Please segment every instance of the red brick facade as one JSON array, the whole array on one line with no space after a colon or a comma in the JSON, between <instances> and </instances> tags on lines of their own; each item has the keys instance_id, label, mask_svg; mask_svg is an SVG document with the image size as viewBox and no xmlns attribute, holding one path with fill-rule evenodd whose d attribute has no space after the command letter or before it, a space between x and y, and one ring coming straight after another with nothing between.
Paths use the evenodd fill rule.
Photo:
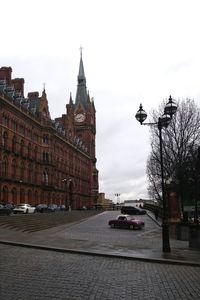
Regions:
<instances>
[{"instance_id":1,"label":"red brick facade","mask_svg":"<svg viewBox=\"0 0 200 300\"><path fill-rule=\"evenodd\" d=\"M74 103L71 96L69 102L66 106L66 113L52 121L49 111L47 97L45 89L40 97L38 92L29 93L27 98L24 97L24 78L11 79L12 70L11 67L2 67L0 70L0 202L12 203L16 204L23 203L27 203L34 205L41 203L50 203L70 205L74 210L83 206L91 207L96 204L98 193L98 171L96 167L95 144L96 127L95 110L94 104L87 93L87 103L79 95L78 100ZM86 89L85 82L82 82L82 90ZM79 85L77 91L77 96L79 93ZM82 56L80 64L82 66Z\"/></svg>"}]
</instances>

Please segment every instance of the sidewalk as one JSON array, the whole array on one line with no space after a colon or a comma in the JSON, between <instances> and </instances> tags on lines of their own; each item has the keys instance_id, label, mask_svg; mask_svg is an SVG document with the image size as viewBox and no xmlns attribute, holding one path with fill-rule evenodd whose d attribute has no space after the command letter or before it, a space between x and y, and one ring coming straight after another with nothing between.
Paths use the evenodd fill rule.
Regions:
<instances>
[{"instance_id":1,"label":"sidewalk","mask_svg":"<svg viewBox=\"0 0 200 300\"><path fill-rule=\"evenodd\" d=\"M188 247L188 242L180 241L170 238L171 252L169 253L163 253L161 248L162 242L160 235L156 236L152 234L152 239L155 240L151 248L147 247L148 243L145 240L137 242L133 247L130 243L130 246L124 245L124 247L116 247L110 243L102 243L101 241L97 241L86 239L75 238L68 236L66 238L66 230L75 223L71 223L36 232L29 233L6 228L0 228L0 243L25 247L39 248L40 249L64 252L69 252L93 255L118 257L119 258L134 259L146 261L151 261L161 263L168 263L189 265L200 267L200 250L193 250ZM152 213L148 212L148 215L160 228L162 223L155 219ZM90 218L97 217L95 216Z\"/></svg>"}]
</instances>

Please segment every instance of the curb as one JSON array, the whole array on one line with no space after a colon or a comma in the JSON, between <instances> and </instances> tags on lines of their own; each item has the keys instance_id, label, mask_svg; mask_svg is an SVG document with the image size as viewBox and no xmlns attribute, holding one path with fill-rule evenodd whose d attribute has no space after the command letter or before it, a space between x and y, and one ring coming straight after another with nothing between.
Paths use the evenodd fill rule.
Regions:
<instances>
[{"instance_id":1,"label":"curb","mask_svg":"<svg viewBox=\"0 0 200 300\"><path fill-rule=\"evenodd\" d=\"M149 214L148 210L147 213L148 217L149 217L160 227L162 227L162 224L158 221L150 214Z\"/></svg>"},{"instance_id":2,"label":"curb","mask_svg":"<svg viewBox=\"0 0 200 300\"><path fill-rule=\"evenodd\" d=\"M71 249L64 248L60 248L49 246L38 245L21 243L19 242L13 242L2 240L0 240L0 244L15 246L20 247L36 249L41 250L52 251L64 253L80 254L83 255L98 256L103 257L118 258L130 260L135 260L149 262L167 264L180 265L196 267L200 267L200 263L193 262L189 261L176 260L172 259L156 258L152 258L133 256L127 256L116 254L112 254L88 251Z\"/></svg>"}]
</instances>

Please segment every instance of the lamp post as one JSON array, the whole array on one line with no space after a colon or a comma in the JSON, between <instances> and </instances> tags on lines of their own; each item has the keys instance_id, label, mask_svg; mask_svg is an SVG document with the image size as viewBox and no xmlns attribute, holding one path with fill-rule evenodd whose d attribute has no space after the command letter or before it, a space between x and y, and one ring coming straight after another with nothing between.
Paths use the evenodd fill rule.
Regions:
<instances>
[{"instance_id":1,"label":"lamp post","mask_svg":"<svg viewBox=\"0 0 200 300\"><path fill-rule=\"evenodd\" d=\"M22 180L19 180L20 192L20 203L22 203L22 191L21 186L23 182Z\"/></svg>"},{"instance_id":2,"label":"lamp post","mask_svg":"<svg viewBox=\"0 0 200 300\"><path fill-rule=\"evenodd\" d=\"M157 125L159 132L159 137L160 157L161 179L162 197L163 208L162 223L162 234L163 252L169 252L171 251L170 247L169 236L169 226L168 222L167 205L165 193L164 180L163 156L163 146L162 133L162 129L167 127L169 124L173 115L177 111L177 107L171 96L170 96L168 102L165 107L163 116L159 117L157 122L153 123L143 123L147 117L146 113L143 109L142 105L141 103L139 109L137 112L135 116L137 120L138 121L139 121L141 125L148 125L150 126Z\"/></svg>"},{"instance_id":3,"label":"lamp post","mask_svg":"<svg viewBox=\"0 0 200 300\"><path fill-rule=\"evenodd\" d=\"M68 200L68 194L67 183L73 181L70 179L65 178L61 180L65 183L65 189L66 193L65 198L65 203L66 209L67 207L68 202L67 204ZM68 210L71 211L71 200L70 198L69 206L68 206Z\"/></svg>"}]
</instances>

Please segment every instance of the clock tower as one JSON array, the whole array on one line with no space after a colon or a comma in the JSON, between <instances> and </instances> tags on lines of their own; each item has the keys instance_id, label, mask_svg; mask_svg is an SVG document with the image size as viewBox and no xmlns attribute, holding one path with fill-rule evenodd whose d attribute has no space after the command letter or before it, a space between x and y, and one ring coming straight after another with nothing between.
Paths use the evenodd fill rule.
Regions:
<instances>
[{"instance_id":1,"label":"clock tower","mask_svg":"<svg viewBox=\"0 0 200 300\"><path fill-rule=\"evenodd\" d=\"M90 96L86 86L86 80L83 63L82 54L82 50L81 52L79 70L78 77L78 81L74 110L75 133L77 137L81 139L84 143L88 150L88 152L92 158L93 159L95 159L96 152L95 148L96 124L96 112L93 99L94 98L90 99Z\"/></svg>"},{"instance_id":2,"label":"clock tower","mask_svg":"<svg viewBox=\"0 0 200 300\"><path fill-rule=\"evenodd\" d=\"M91 99L89 93L87 90L86 84L86 80L83 63L82 54L82 50L81 48L79 69L77 80L78 81L77 85L76 96L75 101L72 100L72 96L70 95L69 105L68 103L66 107L67 109L67 115L66 130L68 130L68 136L70 132L72 134L71 136L74 141L78 141L78 145L82 144L81 145L81 149L83 149L89 159L89 163L88 176L90 176L89 182L90 198L93 204L96 203L98 195L98 171L96 168L96 112L94 102L92 97Z\"/></svg>"}]
</instances>

